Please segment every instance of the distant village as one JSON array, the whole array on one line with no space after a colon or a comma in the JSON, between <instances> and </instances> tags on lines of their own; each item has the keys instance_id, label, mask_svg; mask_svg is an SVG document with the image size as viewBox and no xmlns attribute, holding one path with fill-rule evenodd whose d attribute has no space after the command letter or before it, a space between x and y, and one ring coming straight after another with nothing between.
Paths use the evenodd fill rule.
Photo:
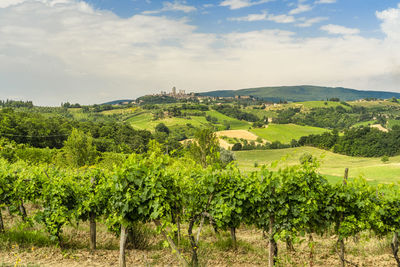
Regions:
<instances>
[{"instance_id":1,"label":"distant village","mask_svg":"<svg viewBox=\"0 0 400 267\"><path fill-rule=\"evenodd\" d=\"M177 91L176 87L173 87L171 92L162 91L158 94L154 94L150 96L167 96L172 97L178 99L192 99L197 100L201 102L206 99L211 100L224 100L243 99L254 100L256 99L252 96L242 96L238 95L234 97L221 97L203 96L193 92L187 94L185 90L181 90Z\"/></svg>"}]
</instances>

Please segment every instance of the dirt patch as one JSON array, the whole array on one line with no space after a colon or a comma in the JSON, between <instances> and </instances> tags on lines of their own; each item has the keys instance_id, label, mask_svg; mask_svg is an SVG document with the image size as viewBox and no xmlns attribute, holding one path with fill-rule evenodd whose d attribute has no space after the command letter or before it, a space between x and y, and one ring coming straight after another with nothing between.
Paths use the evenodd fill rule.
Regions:
<instances>
[{"instance_id":1,"label":"dirt patch","mask_svg":"<svg viewBox=\"0 0 400 267\"><path fill-rule=\"evenodd\" d=\"M216 132L216 134L218 137L225 136L232 138L242 138L247 140L254 141L258 138L258 136L246 130L225 130L227 131L222 131Z\"/></svg>"},{"instance_id":2,"label":"dirt patch","mask_svg":"<svg viewBox=\"0 0 400 267\"><path fill-rule=\"evenodd\" d=\"M383 125L377 124L373 124L375 125L371 125L370 127L375 128L383 132L387 132L390 131L382 126Z\"/></svg>"}]
</instances>

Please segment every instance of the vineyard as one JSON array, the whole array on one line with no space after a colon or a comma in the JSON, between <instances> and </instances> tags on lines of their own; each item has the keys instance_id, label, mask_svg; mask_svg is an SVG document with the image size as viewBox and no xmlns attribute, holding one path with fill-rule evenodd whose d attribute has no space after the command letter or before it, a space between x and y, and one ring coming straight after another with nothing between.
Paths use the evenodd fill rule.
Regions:
<instances>
[{"instance_id":1,"label":"vineyard","mask_svg":"<svg viewBox=\"0 0 400 267\"><path fill-rule=\"evenodd\" d=\"M8 213L18 215L28 225L40 224L52 241L62 248L69 244L63 238L63 230L66 226L89 222L90 228L86 236L91 252L96 250L96 224L105 224L110 232L120 238L119 266L126 266L126 246L135 235L139 224L151 223L156 226L157 232L176 259L174 265L198 266L202 256L201 238L205 227L210 227L216 236L228 230L234 249L238 249L240 242L235 231L242 226L255 227L268 241L269 266L277 266L281 264L278 242L286 244L286 249L293 250L303 242L308 243L307 259L310 266L314 265L316 246L315 239L319 236L334 237L336 241L335 250L342 266L355 264L346 259L346 243L351 239L357 240L362 233L392 237L393 265L400 266L398 254L398 235L400 227L400 195L397 187L386 185L372 186L361 180L348 180L332 185L317 172L318 164L313 157L303 158L301 164L273 171L276 166L263 166L256 171L244 174L232 163L224 167L207 159L205 165L198 164L188 157L175 158L163 153L159 145L153 142L147 153L130 155L123 163L110 170L93 167L85 167L78 169L64 169L50 165L30 165L24 162L11 163L0 159L0 201L3 209L8 208ZM0 230L4 235L5 229L4 216L0 216ZM36 207L27 212L26 204Z\"/></svg>"}]
</instances>

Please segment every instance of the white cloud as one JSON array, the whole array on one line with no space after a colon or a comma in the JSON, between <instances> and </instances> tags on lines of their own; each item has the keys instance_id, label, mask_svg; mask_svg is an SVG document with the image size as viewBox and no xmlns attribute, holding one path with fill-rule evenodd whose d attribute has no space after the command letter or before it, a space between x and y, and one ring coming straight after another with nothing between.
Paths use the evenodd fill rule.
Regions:
<instances>
[{"instance_id":1,"label":"white cloud","mask_svg":"<svg viewBox=\"0 0 400 267\"><path fill-rule=\"evenodd\" d=\"M219 6L226 6L233 10L251 6L257 5L269 2L274 0L261 0L257 1L245 0L225 0L219 4L221 5Z\"/></svg>"},{"instance_id":2,"label":"white cloud","mask_svg":"<svg viewBox=\"0 0 400 267\"><path fill-rule=\"evenodd\" d=\"M1 0L0 3L0 8L6 8L10 6L17 5L24 2L25 1L27 0Z\"/></svg>"},{"instance_id":3,"label":"white cloud","mask_svg":"<svg viewBox=\"0 0 400 267\"><path fill-rule=\"evenodd\" d=\"M400 4L398 4L397 8L391 8L380 12L376 12L376 16L382 21L381 27L383 32L388 35L392 39L397 40L395 41L400 41L400 30L399 32L400 26Z\"/></svg>"},{"instance_id":4,"label":"white cloud","mask_svg":"<svg viewBox=\"0 0 400 267\"><path fill-rule=\"evenodd\" d=\"M197 10L194 6L185 5L185 4L178 1L174 1L176 2L163 2L163 8L159 9L161 10L148 11L144 11L143 14L157 14L162 12L171 11L180 11L186 13L188 13L193 12Z\"/></svg>"},{"instance_id":5,"label":"white cloud","mask_svg":"<svg viewBox=\"0 0 400 267\"><path fill-rule=\"evenodd\" d=\"M296 19L292 16L284 15L286 14L278 15L269 14L266 12L264 12L260 14L250 14L246 16L242 17L231 18L228 20L237 21L245 21L249 22L258 21L273 21L277 23L293 23Z\"/></svg>"},{"instance_id":6,"label":"white cloud","mask_svg":"<svg viewBox=\"0 0 400 267\"><path fill-rule=\"evenodd\" d=\"M355 35L360 33L359 29L354 28L350 28L339 25L329 24L321 27L321 30L328 32L329 34L348 35Z\"/></svg>"},{"instance_id":7,"label":"white cloud","mask_svg":"<svg viewBox=\"0 0 400 267\"><path fill-rule=\"evenodd\" d=\"M298 19L299 23L296 24L296 26L301 27L309 27L317 23L324 21L328 19L327 17L323 17L307 18L303 17Z\"/></svg>"},{"instance_id":8,"label":"white cloud","mask_svg":"<svg viewBox=\"0 0 400 267\"><path fill-rule=\"evenodd\" d=\"M302 13L309 11L313 9L313 7L309 5L299 4L297 7L289 11L290 16L291 15L294 15Z\"/></svg>"},{"instance_id":9,"label":"white cloud","mask_svg":"<svg viewBox=\"0 0 400 267\"><path fill-rule=\"evenodd\" d=\"M319 0L314 3L318 4L332 4L337 2L337 0Z\"/></svg>"},{"instance_id":10,"label":"white cloud","mask_svg":"<svg viewBox=\"0 0 400 267\"><path fill-rule=\"evenodd\" d=\"M115 99L134 98L145 94L168 90L173 86L190 91L201 91L219 89L230 89L272 85L311 84L381 90L397 90L400 79L400 58L398 30L400 21L398 14L400 7L376 13L386 36L384 40L363 37L357 34L344 34L321 37L301 38L291 31L263 30L239 33L219 34L200 33L185 20L156 16L136 15L129 18L120 18L111 12L95 10L83 2L73 0L55 5L47 1L31 0L0 10L0 97L5 98L14 97L33 100L37 104L50 104L57 105L62 102L97 103Z\"/></svg>"}]
</instances>

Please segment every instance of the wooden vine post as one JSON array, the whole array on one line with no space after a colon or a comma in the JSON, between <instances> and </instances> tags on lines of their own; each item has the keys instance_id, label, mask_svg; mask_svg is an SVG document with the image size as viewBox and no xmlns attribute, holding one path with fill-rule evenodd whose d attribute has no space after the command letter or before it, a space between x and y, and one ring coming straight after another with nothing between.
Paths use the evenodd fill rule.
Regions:
<instances>
[{"instance_id":1,"label":"wooden vine post","mask_svg":"<svg viewBox=\"0 0 400 267\"><path fill-rule=\"evenodd\" d=\"M1 207L0 210L0 233L4 233L5 232L3 218L2 219Z\"/></svg>"},{"instance_id":2,"label":"wooden vine post","mask_svg":"<svg viewBox=\"0 0 400 267\"><path fill-rule=\"evenodd\" d=\"M125 254L127 241L128 231L127 227L123 225L121 225L120 243L120 248L119 263L119 267L126 267L126 258Z\"/></svg>"},{"instance_id":3,"label":"wooden vine post","mask_svg":"<svg viewBox=\"0 0 400 267\"><path fill-rule=\"evenodd\" d=\"M96 248L96 217L95 212L91 211L89 215L90 225L90 250L93 252ZM96 185L96 181L95 177L92 177L91 180L92 189L94 190L94 189Z\"/></svg>"},{"instance_id":4,"label":"wooden vine post","mask_svg":"<svg viewBox=\"0 0 400 267\"><path fill-rule=\"evenodd\" d=\"M400 267L400 260L398 256L399 246L398 233L397 230L394 234L393 239L391 245L392 251L398 267Z\"/></svg>"},{"instance_id":5,"label":"wooden vine post","mask_svg":"<svg viewBox=\"0 0 400 267\"><path fill-rule=\"evenodd\" d=\"M339 237L340 249L340 255L341 267L344 267L345 265L345 250L344 239ZM345 186L347 185L348 175L348 168L345 168L344 178L343 181L343 185ZM344 221L343 220L343 215L341 215L340 222Z\"/></svg>"},{"instance_id":6,"label":"wooden vine post","mask_svg":"<svg viewBox=\"0 0 400 267\"><path fill-rule=\"evenodd\" d=\"M275 216L273 213L270 215L269 224L269 267L274 267L276 262L276 259L278 251L278 247L276 242L274 238L274 234ZM275 189L273 186L272 190L272 194L275 194Z\"/></svg>"}]
</instances>

